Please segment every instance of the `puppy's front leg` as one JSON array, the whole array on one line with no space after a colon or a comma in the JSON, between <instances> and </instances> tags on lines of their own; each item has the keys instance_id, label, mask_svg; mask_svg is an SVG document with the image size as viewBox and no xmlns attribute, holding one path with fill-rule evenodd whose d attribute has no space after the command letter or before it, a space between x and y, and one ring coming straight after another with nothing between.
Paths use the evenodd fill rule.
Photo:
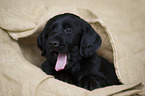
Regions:
<instances>
[{"instance_id":1,"label":"puppy's front leg","mask_svg":"<svg viewBox=\"0 0 145 96\"><path fill-rule=\"evenodd\" d=\"M51 75L54 73L54 67L51 65L50 64L47 59L42 65L42 69L46 74Z\"/></svg>"},{"instance_id":2,"label":"puppy's front leg","mask_svg":"<svg viewBox=\"0 0 145 96\"><path fill-rule=\"evenodd\" d=\"M55 78L63 81L71 84L76 84L76 79L73 75L72 77L72 74L70 74L66 71L61 71L59 72L55 72L54 76Z\"/></svg>"}]
</instances>

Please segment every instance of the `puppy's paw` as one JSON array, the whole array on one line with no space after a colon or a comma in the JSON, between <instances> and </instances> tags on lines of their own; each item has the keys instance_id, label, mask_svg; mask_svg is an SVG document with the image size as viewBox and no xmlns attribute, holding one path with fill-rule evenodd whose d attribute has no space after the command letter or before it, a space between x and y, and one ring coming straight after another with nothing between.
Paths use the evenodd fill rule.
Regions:
<instances>
[{"instance_id":1,"label":"puppy's paw","mask_svg":"<svg viewBox=\"0 0 145 96\"><path fill-rule=\"evenodd\" d=\"M94 77L92 76L86 76L80 80L78 84L78 86L82 87L91 91L92 90L97 89L95 88L99 88L105 85Z\"/></svg>"},{"instance_id":2,"label":"puppy's paw","mask_svg":"<svg viewBox=\"0 0 145 96\"><path fill-rule=\"evenodd\" d=\"M63 81L71 84L75 84L76 80L75 82L75 78L74 80L72 76L68 74L61 73L57 72L59 73L55 73L54 76L55 78Z\"/></svg>"},{"instance_id":3,"label":"puppy's paw","mask_svg":"<svg viewBox=\"0 0 145 96\"><path fill-rule=\"evenodd\" d=\"M53 75L54 71L54 68L51 66L50 65L48 62L49 61L45 61L42 65L43 66L41 66L43 71L47 74L49 75Z\"/></svg>"}]
</instances>

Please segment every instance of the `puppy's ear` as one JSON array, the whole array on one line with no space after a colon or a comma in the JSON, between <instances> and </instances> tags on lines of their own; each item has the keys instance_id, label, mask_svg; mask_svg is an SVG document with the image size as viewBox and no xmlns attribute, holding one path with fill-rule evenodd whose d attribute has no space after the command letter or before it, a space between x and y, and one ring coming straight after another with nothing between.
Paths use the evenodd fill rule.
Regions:
<instances>
[{"instance_id":1,"label":"puppy's ear","mask_svg":"<svg viewBox=\"0 0 145 96\"><path fill-rule=\"evenodd\" d=\"M38 37L37 42L37 46L39 47L42 52L41 56L44 56L45 54L45 50L46 52L45 47L46 41L48 37L47 30L48 32L48 25L47 23L43 31Z\"/></svg>"},{"instance_id":2,"label":"puppy's ear","mask_svg":"<svg viewBox=\"0 0 145 96\"><path fill-rule=\"evenodd\" d=\"M92 55L101 45L102 41L100 35L99 37L99 33L98 35L93 28L92 29L91 25L86 22L85 21L84 27L84 31L81 42L80 48L80 52L81 56L87 57Z\"/></svg>"}]
</instances>

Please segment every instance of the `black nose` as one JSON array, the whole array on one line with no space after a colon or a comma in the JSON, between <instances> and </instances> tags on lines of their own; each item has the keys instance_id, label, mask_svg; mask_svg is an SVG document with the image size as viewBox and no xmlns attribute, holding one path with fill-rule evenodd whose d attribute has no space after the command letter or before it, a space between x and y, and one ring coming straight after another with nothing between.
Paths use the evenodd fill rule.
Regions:
<instances>
[{"instance_id":1,"label":"black nose","mask_svg":"<svg viewBox=\"0 0 145 96\"><path fill-rule=\"evenodd\" d=\"M59 46L59 42L57 41L49 41L49 45L53 47L58 47Z\"/></svg>"}]
</instances>

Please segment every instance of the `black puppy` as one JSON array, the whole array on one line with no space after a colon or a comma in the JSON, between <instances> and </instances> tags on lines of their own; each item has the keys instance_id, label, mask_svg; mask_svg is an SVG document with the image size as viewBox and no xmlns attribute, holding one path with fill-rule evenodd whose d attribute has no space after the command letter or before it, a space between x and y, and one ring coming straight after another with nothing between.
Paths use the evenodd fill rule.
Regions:
<instances>
[{"instance_id":1,"label":"black puppy","mask_svg":"<svg viewBox=\"0 0 145 96\"><path fill-rule=\"evenodd\" d=\"M42 70L46 73L53 76L58 79L84 88L89 90L93 90L93 89L111 85L120 84L119 80L117 78L113 64L111 64L106 60L98 56L97 57L96 50L101 46L101 42L102 42L100 37L91 26L85 21L79 17L73 14L67 13L63 14L61 14L54 17L49 20L46 25L42 33L39 35L38 40L38 46L42 51L42 56L44 56L48 59L42 64Z\"/></svg>"}]
</instances>

